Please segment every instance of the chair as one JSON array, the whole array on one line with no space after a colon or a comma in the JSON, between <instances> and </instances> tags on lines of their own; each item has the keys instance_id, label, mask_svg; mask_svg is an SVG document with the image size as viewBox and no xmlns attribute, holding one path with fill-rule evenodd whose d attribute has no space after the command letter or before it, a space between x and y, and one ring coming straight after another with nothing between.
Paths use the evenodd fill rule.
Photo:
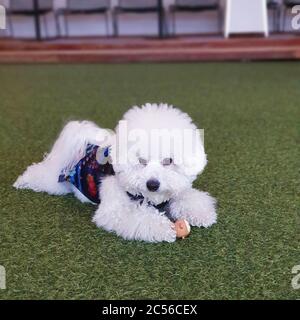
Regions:
<instances>
[{"instance_id":1,"label":"chair","mask_svg":"<svg viewBox=\"0 0 300 320\"><path fill-rule=\"evenodd\" d=\"M280 30L280 21L281 9L281 5L279 1L277 0L268 0L267 3L267 8L273 12L273 30L277 32L281 31Z\"/></svg>"},{"instance_id":2,"label":"chair","mask_svg":"<svg viewBox=\"0 0 300 320\"><path fill-rule=\"evenodd\" d=\"M300 0L283 0L283 20L282 24L283 24L282 28L283 32L285 30L286 18L287 14L289 9L291 9L296 5L300 5Z\"/></svg>"},{"instance_id":3,"label":"chair","mask_svg":"<svg viewBox=\"0 0 300 320\"><path fill-rule=\"evenodd\" d=\"M30 16L34 17L37 13L42 19L42 24L43 22L46 37L48 36L48 32L46 15L51 12L53 11L53 0L40 0L38 1L39 7L38 12L35 12L33 0L10 0L8 9L7 10L7 16L8 24L12 37L14 34L13 25L12 21L11 16L15 15Z\"/></svg>"},{"instance_id":4,"label":"chair","mask_svg":"<svg viewBox=\"0 0 300 320\"><path fill-rule=\"evenodd\" d=\"M221 30L222 24L222 9L218 0L175 0L175 4L170 6L170 10L172 18L172 27L173 33L175 36L176 30L176 12L198 12L213 11L217 11L218 13L219 26Z\"/></svg>"},{"instance_id":5,"label":"chair","mask_svg":"<svg viewBox=\"0 0 300 320\"><path fill-rule=\"evenodd\" d=\"M64 23L66 36L69 36L68 17L70 15L84 14L88 15L93 14L103 14L105 18L106 34L109 35L109 22L110 0L67 0L65 8L61 8L56 11L56 22L59 36L61 36L61 31L59 21L59 17L62 16L64 20Z\"/></svg>"},{"instance_id":6,"label":"chair","mask_svg":"<svg viewBox=\"0 0 300 320\"><path fill-rule=\"evenodd\" d=\"M157 0L119 0L118 3L113 12L114 31L114 35L117 36L119 35L118 20L119 13L120 14L133 13L142 14L153 13L157 13L158 15L158 20L159 18L159 5Z\"/></svg>"}]
</instances>

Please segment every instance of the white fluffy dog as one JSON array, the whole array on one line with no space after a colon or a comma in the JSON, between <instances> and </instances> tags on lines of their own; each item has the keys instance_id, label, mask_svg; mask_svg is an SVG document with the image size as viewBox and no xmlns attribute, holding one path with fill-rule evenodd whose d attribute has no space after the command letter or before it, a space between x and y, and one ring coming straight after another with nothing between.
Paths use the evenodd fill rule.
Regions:
<instances>
[{"instance_id":1,"label":"white fluffy dog","mask_svg":"<svg viewBox=\"0 0 300 320\"><path fill-rule=\"evenodd\" d=\"M192 188L192 183L204 168L207 162L202 141L199 132L189 116L178 109L164 104L147 104L140 108L135 106L127 112L117 126L115 132L97 127L94 123L87 121L72 121L67 124L56 141L51 151L42 162L29 166L13 185L17 188L25 188L56 195L62 195L72 192L82 201L100 203L93 218L93 222L99 227L111 232L114 232L126 239L133 239L154 242L166 241L171 242L176 241L176 233L173 222L181 218L187 220L191 226L208 227L216 222L215 199L208 194ZM183 143L192 143L192 148L182 148ZM93 173L91 168L97 169L96 181L93 180ZM88 182L84 187L78 186L85 178ZM152 136L163 138L163 143L156 139L150 140ZM91 196L85 194L83 189L89 189ZM86 163L90 163L88 170L84 172ZM93 162L93 153L97 162ZM176 133L169 136L170 132ZM99 201L94 200L96 196Z\"/></svg>"}]
</instances>

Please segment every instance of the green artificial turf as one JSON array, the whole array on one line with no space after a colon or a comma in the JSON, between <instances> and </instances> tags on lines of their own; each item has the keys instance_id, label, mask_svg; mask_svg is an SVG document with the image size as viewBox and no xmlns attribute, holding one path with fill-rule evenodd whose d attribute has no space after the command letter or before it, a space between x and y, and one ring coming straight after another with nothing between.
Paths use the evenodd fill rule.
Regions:
<instances>
[{"instance_id":1,"label":"green artificial turf","mask_svg":"<svg viewBox=\"0 0 300 320\"><path fill-rule=\"evenodd\" d=\"M292 266L300 264L299 241L299 213L297 209L297 189L299 185L299 154L297 148L300 101L300 63L269 63L149 64L123 65L5 65L0 66L0 254L0 265L5 266L7 274L7 290L0 290L0 299L121 299L125 298L208 299L293 299L300 298L300 292L291 288ZM160 101L172 103L188 112L199 126L205 129L205 143L209 162L205 171L195 183L196 187L209 192L218 199L218 223L209 229L193 228L189 238L173 243L150 244L123 240L115 235L96 228L90 221L96 207L81 203L72 196L58 197L26 190L16 191L11 185L30 163L40 161L53 142L62 126L70 119L90 119L104 127L113 128L122 115L131 105Z\"/></svg>"}]
</instances>

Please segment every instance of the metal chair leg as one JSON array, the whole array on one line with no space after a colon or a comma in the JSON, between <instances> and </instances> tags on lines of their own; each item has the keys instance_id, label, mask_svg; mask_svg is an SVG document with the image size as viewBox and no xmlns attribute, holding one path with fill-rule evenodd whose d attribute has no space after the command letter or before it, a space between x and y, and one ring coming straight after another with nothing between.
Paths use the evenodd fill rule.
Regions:
<instances>
[{"instance_id":1,"label":"metal chair leg","mask_svg":"<svg viewBox=\"0 0 300 320\"><path fill-rule=\"evenodd\" d=\"M276 20L276 9L272 9L272 28L273 30L271 31L275 32Z\"/></svg>"},{"instance_id":2,"label":"metal chair leg","mask_svg":"<svg viewBox=\"0 0 300 320\"><path fill-rule=\"evenodd\" d=\"M65 32L67 38L69 36L69 32L68 19L68 13L64 13L63 18L64 16L64 20Z\"/></svg>"},{"instance_id":3,"label":"metal chair leg","mask_svg":"<svg viewBox=\"0 0 300 320\"><path fill-rule=\"evenodd\" d=\"M8 13L7 18L7 23L9 31L9 34L12 36L10 37L14 37L14 32L12 20L10 13L9 15Z\"/></svg>"},{"instance_id":4,"label":"metal chair leg","mask_svg":"<svg viewBox=\"0 0 300 320\"><path fill-rule=\"evenodd\" d=\"M279 32L282 32L282 28L283 14L283 7L280 7L279 12L279 20L278 24L279 26Z\"/></svg>"},{"instance_id":5,"label":"metal chair leg","mask_svg":"<svg viewBox=\"0 0 300 320\"><path fill-rule=\"evenodd\" d=\"M45 36L47 39L49 35L48 31L47 18L45 13L43 16L42 14L42 19L44 27L45 32Z\"/></svg>"},{"instance_id":6,"label":"metal chair leg","mask_svg":"<svg viewBox=\"0 0 300 320\"><path fill-rule=\"evenodd\" d=\"M279 6L277 9L277 14L276 27L276 31L279 32L280 32L280 24L281 14L281 10Z\"/></svg>"},{"instance_id":7,"label":"metal chair leg","mask_svg":"<svg viewBox=\"0 0 300 320\"><path fill-rule=\"evenodd\" d=\"M59 37L60 38L62 34L61 35L60 20L59 22L60 13L56 12L58 13L54 13L54 16L56 28L56 33L57 37Z\"/></svg>"},{"instance_id":8,"label":"metal chair leg","mask_svg":"<svg viewBox=\"0 0 300 320\"><path fill-rule=\"evenodd\" d=\"M115 10L113 13L113 27L114 37L117 37L119 35L118 28L118 14Z\"/></svg>"},{"instance_id":9,"label":"metal chair leg","mask_svg":"<svg viewBox=\"0 0 300 320\"><path fill-rule=\"evenodd\" d=\"M282 29L283 33L285 30L286 18L287 12L287 8L285 7L283 11L283 16Z\"/></svg>"},{"instance_id":10,"label":"metal chair leg","mask_svg":"<svg viewBox=\"0 0 300 320\"><path fill-rule=\"evenodd\" d=\"M218 21L219 19L218 23L219 22L218 24L220 32L222 32L223 28L223 11L220 5L218 9L217 8L218 14Z\"/></svg>"},{"instance_id":11,"label":"metal chair leg","mask_svg":"<svg viewBox=\"0 0 300 320\"><path fill-rule=\"evenodd\" d=\"M106 31L106 35L109 36L109 24L108 21L109 23L108 17L109 19L108 14L108 12L106 11L104 15L105 15L105 19Z\"/></svg>"},{"instance_id":12,"label":"metal chair leg","mask_svg":"<svg viewBox=\"0 0 300 320\"><path fill-rule=\"evenodd\" d=\"M167 20L167 16L165 11L164 10L163 17L163 32L165 36L169 36L169 30Z\"/></svg>"},{"instance_id":13,"label":"metal chair leg","mask_svg":"<svg viewBox=\"0 0 300 320\"><path fill-rule=\"evenodd\" d=\"M172 10L172 15L171 13L172 19L172 33L174 37L176 34L176 17L175 13L176 14L175 10Z\"/></svg>"},{"instance_id":14,"label":"metal chair leg","mask_svg":"<svg viewBox=\"0 0 300 320\"><path fill-rule=\"evenodd\" d=\"M279 32L280 30L280 9L277 7L276 7L272 9L273 11L273 16L272 20L273 24L273 32L276 33L274 32Z\"/></svg>"}]
</instances>

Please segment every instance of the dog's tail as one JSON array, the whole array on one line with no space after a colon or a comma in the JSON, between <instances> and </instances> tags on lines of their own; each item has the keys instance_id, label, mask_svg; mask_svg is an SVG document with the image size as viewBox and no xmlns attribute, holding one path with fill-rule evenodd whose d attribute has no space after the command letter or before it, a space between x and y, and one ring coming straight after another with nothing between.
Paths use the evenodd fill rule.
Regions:
<instances>
[{"instance_id":1,"label":"dog's tail","mask_svg":"<svg viewBox=\"0 0 300 320\"><path fill-rule=\"evenodd\" d=\"M46 155L42 162L33 164L27 168L25 172L17 179L13 186L18 189L31 189L38 192L46 192L50 194L65 194L71 192L70 184L66 182L58 182L58 177L63 169L70 168L78 162L85 154L86 148L88 143L98 144L104 147L109 145L111 140L112 134L110 130L102 129L97 126L93 123L88 121L71 121L65 126L54 144L50 153Z\"/></svg>"}]
</instances>

